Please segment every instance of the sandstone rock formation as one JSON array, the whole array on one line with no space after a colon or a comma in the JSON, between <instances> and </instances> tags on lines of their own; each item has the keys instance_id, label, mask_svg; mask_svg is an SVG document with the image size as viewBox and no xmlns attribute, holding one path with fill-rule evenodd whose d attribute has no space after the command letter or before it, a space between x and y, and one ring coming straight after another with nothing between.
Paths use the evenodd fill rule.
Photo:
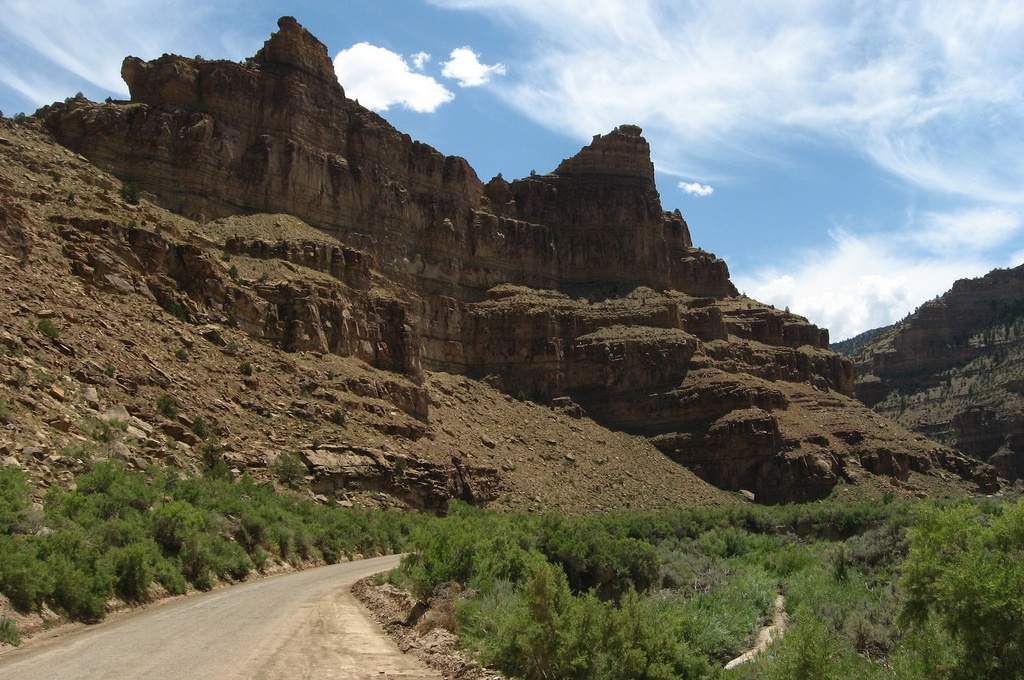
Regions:
<instances>
[{"instance_id":1,"label":"sandstone rock formation","mask_svg":"<svg viewBox=\"0 0 1024 680\"><path fill-rule=\"evenodd\" d=\"M247 474L261 482L277 480L274 464L286 453L306 467L300 490L324 502L444 511L452 497L487 507L574 512L718 505L738 502L670 461L646 441L610 431L569 408L565 414L505 395L482 382L442 373L429 375L403 368L376 369L370 363L390 366L401 336L399 290L369 268L359 253L290 216L247 215L200 225L143 200L136 206L118 197L120 182L47 138L37 121L0 120L0 221L14 238L0 240L0 465L22 467L38 489L69 484L95 460L112 457L138 468L166 467L197 471L219 456L235 474ZM353 343L336 353L295 349L331 338L333 322ZM229 234L245 240L255 256L233 255L222 247ZM173 398L176 414L159 406Z\"/></svg>"},{"instance_id":2,"label":"sandstone rock formation","mask_svg":"<svg viewBox=\"0 0 1024 680\"><path fill-rule=\"evenodd\" d=\"M1024 478L1024 326L1024 267L994 271L981 278L957 281L949 292L923 305L913 314L875 338L856 354L857 374L856 394L863 402L908 427L944 443L972 457L990 462L1007 481Z\"/></svg>"},{"instance_id":3,"label":"sandstone rock formation","mask_svg":"<svg viewBox=\"0 0 1024 680\"><path fill-rule=\"evenodd\" d=\"M75 98L36 113L62 144L124 180L136 181L156 202L198 222L177 240L103 217L59 220L75 274L108 291L145 296L196 324L231 325L289 352L307 351L353 357L418 384L431 372L462 374L520 398L550 403L563 413L589 417L611 428L647 438L664 453L724 489L750 491L763 503L823 498L840 482L863 480L868 472L920 490L916 475L953 473L989 487L986 470L974 470L952 452L889 424L879 424L853 398L853 364L828 350L828 333L803 319L738 295L723 261L693 246L685 220L661 207L648 145L637 126L625 125L601 136L549 173L508 182L499 176L483 184L465 161L420 145L344 95L324 46L287 16L259 54L242 64L165 56L149 63L128 57L122 70L133 100L101 104ZM426 423L434 415L412 396L408 413ZM341 474L324 462L322 478ZM281 215L260 220L253 213Z\"/></svg>"}]
</instances>

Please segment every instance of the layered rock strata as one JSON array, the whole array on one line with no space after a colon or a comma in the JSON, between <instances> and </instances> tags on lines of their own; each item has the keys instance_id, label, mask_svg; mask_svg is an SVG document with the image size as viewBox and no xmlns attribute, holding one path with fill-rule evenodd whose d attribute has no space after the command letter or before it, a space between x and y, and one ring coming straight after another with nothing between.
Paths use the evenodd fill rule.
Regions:
<instances>
[{"instance_id":1,"label":"layered rock strata","mask_svg":"<svg viewBox=\"0 0 1024 680\"><path fill-rule=\"evenodd\" d=\"M665 454L727 490L747 489L765 503L825 497L838 482L857 480L860 468L906 484L911 474L951 467L954 453L917 440L906 430L875 428L853 399L853 364L828 351L828 333L803 319L738 295L724 262L694 246L681 214L662 210L648 144L637 126L623 125L593 141L550 173L508 182L499 176L483 184L463 158L448 157L399 133L378 116L346 98L323 45L287 16L259 54L242 64L165 55L151 63L128 57L122 70L133 100L99 105L76 98L37 113L60 142L116 175L137 183L157 201L202 223L200 242L169 243L147 230L97 221L66 232L76 273L105 288L144 295L198 323L230 323L285 350L336 353L419 379L423 370L466 374L513 395L551 403L620 430L650 438ZM287 233L243 233L235 214L284 213L320 229L323 237L295 239ZM961 464L960 473L988 485L986 473ZM222 258L232 257L247 270L233 273Z\"/></svg>"},{"instance_id":2,"label":"layered rock strata","mask_svg":"<svg viewBox=\"0 0 1024 680\"><path fill-rule=\"evenodd\" d=\"M856 354L857 372L856 394L868 405L912 429L928 435L972 457L992 463L1003 477L1011 481L1024 478L1024 305L1024 266L994 271L981 278L957 281L949 292L923 305L913 314L869 342Z\"/></svg>"}]
</instances>

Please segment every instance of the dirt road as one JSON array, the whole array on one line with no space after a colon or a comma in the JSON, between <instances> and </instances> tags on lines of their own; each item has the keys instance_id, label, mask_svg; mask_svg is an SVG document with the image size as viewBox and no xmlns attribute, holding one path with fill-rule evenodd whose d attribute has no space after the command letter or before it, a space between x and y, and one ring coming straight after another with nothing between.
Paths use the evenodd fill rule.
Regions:
<instances>
[{"instance_id":1,"label":"dirt road","mask_svg":"<svg viewBox=\"0 0 1024 680\"><path fill-rule=\"evenodd\" d=\"M370 679L391 678L440 680L441 676L404 654L380 630L350 592L350 585L359 578L397 566L399 557L384 557L318 568L248 583L196 596L176 599L50 640L32 640L21 648L0 655L0 679L34 680L145 679L151 680L214 679Z\"/></svg>"}]
</instances>

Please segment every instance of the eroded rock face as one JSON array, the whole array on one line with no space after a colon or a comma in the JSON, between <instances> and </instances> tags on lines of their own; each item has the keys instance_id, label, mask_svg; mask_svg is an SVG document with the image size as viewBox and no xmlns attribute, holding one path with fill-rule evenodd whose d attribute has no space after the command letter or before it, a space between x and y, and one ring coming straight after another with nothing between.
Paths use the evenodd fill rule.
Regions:
<instances>
[{"instance_id":1,"label":"eroded rock face","mask_svg":"<svg viewBox=\"0 0 1024 680\"><path fill-rule=\"evenodd\" d=\"M909 431L872 428L866 410L853 400L853 363L828 351L828 334L806 320L738 295L723 261L695 247L681 214L662 210L647 142L636 126L625 125L600 136L548 174L482 183L467 163L414 141L344 95L324 46L287 16L259 53L243 64L166 56L148 63L128 57L122 70L133 100L100 105L76 98L38 112L59 141L117 176L136 182L167 207L210 224L205 247L106 222L70 225L65 236L76 274L104 288L178 307L195 323L230 323L287 350L342 354L418 379L423 370L467 374L515 395L563 405L611 427L650 438L665 454L723 488L752 490L765 503L823 498L841 480L855 480L850 466L905 480L911 471L951 466L956 454L913 444ZM456 497L486 498L473 470L454 467L425 470L410 504L432 507L445 489ZM229 216L253 213L290 214L323 231L324 239L227 233ZM402 495L396 462L361 454L377 482ZM273 265L275 275L245 281L231 272L223 255ZM358 478L348 472L325 472L317 478L329 485ZM428 421L430 407L411 395L409 412Z\"/></svg>"},{"instance_id":2,"label":"eroded rock face","mask_svg":"<svg viewBox=\"0 0 1024 680\"><path fill-rule=\"evenodd\" d=\"M325 46L287 16L261 51L245 63L197 60L167 54L149 63L129 56L122 69L133 98L129 104L96 105L81 98L49 107L41 113L60 141L96 163L158 195L166 205L190 217L213 219L242 212L289 213L336 235L373 258L376 267L412 288L441 291L467 301L494 285L513 283L540 288L592 285L629 287L642 284L712 295L735 294L723 261L693 248L683 217L662 211L647 143L636 126L619 127L559 166L552 174L511 183L496 180L486 189L464 158L447 157L397 131L381 118L344 96Z\"/></svg>"},{"instance_id":3,"label":"eroded rock face","mask_svg":"<svg viewBox=\"0 0 1024 680\"><path fill-rule=\"evenodd\" d=\"M975 458L992 463L1006 480L1024 478L1024 401L1024 370L1020 367L1024 352L1024 266L1011 269L994 271L981 278L957 281L949 292L925 304L904 321L872 340L857 353L857 396L868 405L910 427Z\"/></svg>"},{"instance_id":4,"label":"eroded rock face","mask_svg":"<svg viewBox=\"0 0 1024 680\"><path fill-rule=\"evenodd\" d=\"M331 496L354 490L386 493L403 501L408 507L436 512L446 512L450 499L457 499L483 507L498 498L499 474L495 468L471 465L454 456L448 465L427 462L411 457L358 447L323 446L315 450L301 451L302 458L314 475L313 491Z\"/></svg>"}]
</instances>

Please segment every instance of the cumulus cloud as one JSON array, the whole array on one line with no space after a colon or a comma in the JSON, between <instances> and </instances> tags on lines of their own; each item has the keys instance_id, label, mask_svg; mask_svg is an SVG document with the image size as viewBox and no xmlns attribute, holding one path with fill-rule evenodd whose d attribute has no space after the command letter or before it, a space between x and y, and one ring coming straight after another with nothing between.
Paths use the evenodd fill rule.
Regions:
<instances>
[{"instance_id":1,"label":"cumulus cloud","mask_svg":"<svg viewBox=\"0 0 1024 680\"><path fill-rule=\"evenodd\" d=\"M443 63L442 75L448 78L455 79L461 87L473 87L487 84L493 76L506 74L507 68L501 63L489 65L480 62L479 57L470 47L461 47L453 50L450 55L450 60Z\"/></svg>"},{"instance_id":2,"label":"cumulus cloud","mask_svg":"<svg viewBox=\"0 0 1024 680\"><path fill-rule=\"evenodd\" d=\"M348 96L359 100L361 104L373 110L384 111L394 105L400 105L417 112L432 112L454 98L454 94L433 78L413 71L401 55L386 49L363 42L339 52L334 61L335 70Z\"/></svg>"},{"instance_id":3,"label":"cumulus cloud","mask_svg":"<svg viewBox=\"0 0 1024 680\"><path fill-rule=\"evenodd\" d=\"M418 70L422 70L432 57L430 54L422 51L412 56L413 66Z\"/></svg>"},{"instance_id":4,"label":"cumulus cloud","mask_svg":"<svg viewBox=\"0 0 1024 680\"><path fill-rule=\"evenodd\" d=\"M688 183L686 182L679 182L678 187L688 194L700 197L704 197L712 194L714 190L710 185L702 185L697 182Z\"/></svg>"},{"instance_id":5,"label":"cumulus cloud","mask_svg":"<svg viewBox=\"0 0 1024 680\"><path fill-rule=\"evenodd\" d=\"M832 232L830 245L801 253L798 261L789 263L784 267L766 267L751 274L735 277L736 285L751 297L797 313L828 329L833 340L842 340L865 330L891 324L910 313L923 302L947 291L956 279L983 275L995 267L1017 265L1021 261L994 259L979 251L950 252L944 243L935 243L924 249L917 249L917 235L911 232L859 235L840 229ZM926 219L942 221L956 216L926 216Z\"/></svg>"}]
</instances>

